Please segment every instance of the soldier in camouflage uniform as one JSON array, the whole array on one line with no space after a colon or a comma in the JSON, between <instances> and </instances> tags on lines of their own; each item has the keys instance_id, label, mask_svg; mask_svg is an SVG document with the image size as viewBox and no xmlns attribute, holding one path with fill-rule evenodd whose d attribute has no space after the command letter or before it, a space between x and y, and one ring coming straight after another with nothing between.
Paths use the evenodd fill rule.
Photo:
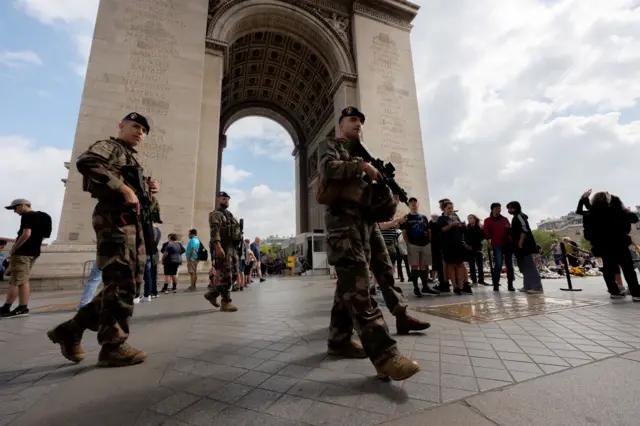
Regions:
<instances>
[{"instance_id":1,"label":"soldier in camouflage uniform","mask_svg":"<svg viewBox=\"0 0 640 426\"><path fill-rule=\"evenodd\" d=\"M426 328L419 322L406 315L406 301L400 289L395 286L389 256L378 225L365 218L364 192L367 185L361 180L364 172L373 180L380 178L379 171L358 157L352 157L349 151L352 144L358 141L365 118L357 108L349 107L342 111L340 119L340 138L328 138L320 147L320 186L317 195L319 202L327 205L325 220L327 235L327 252L329 264L334 266L338 277L333 308L331 312L330 334L328 342L328 354L356 358L370 358L380 378L399 380L407 379L419 371L419 365L399 353L395 340L391 337L379 306L369 293L369 268L373 273L380 286L388 306L397 319L398 331ZM363 346L351 340L354 326Z\"/></svg>"},{"instance_id":2,"label":"soldier in camouflage uniform","mask_svg":"<svg viewBox=\"0 0 640 426\"><path fill-rule=\"evenodd\" d=\"M102 347L98 359L98 366L124 366L138 364L146 359L147 353L129 346L126 341L130 333L130 321L133 313L136 284L142 283L146 257L142 228L139 219L140 203L134 190L123 181L122 170L124 166L141 167L137 160L135 147L143 142L150 129L147 119L139 114L131 112L120 122L119 137L95 142L87 151L80 155L76 163L78 171L83 175L83 189L98 200L93 213L92 222L97 238L97 267L102 270L104 288L91 302L80 309L72 319L59 325L47 333L50 340L61 346L62 355L75 363L84 360L84 351L80 345L83 332L87 329L98 332L98 342ZM148 189L153 195L159 191L158 181L147 181ZM155 209L158 204L152 196Z\"/></svg>"},{"instance_id":3,"label":"soldier in camouflage uniform","mask_svg":"<svg viewBox=\"0 0 640 426\"><path fill-rule=\"evenodd\" d=\"M238 276L238 254L236 250L242 238L239 223L228 209L230 197L227 193L222 191L217 195L217 209L209 214L209 221L212 252L215 253L215 267L219 281L203 296L215 307L220 307L217 301L218 296L221 296L221 311L228 312L234 312L238 310L231 302L231 289Z\"/></svg>"}]
</instances>

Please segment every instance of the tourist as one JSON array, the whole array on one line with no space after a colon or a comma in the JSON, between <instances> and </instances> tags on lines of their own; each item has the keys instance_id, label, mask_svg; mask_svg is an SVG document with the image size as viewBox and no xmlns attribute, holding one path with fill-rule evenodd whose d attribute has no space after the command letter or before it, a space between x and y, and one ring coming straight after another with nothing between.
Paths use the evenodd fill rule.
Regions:
<instances>
[{"instance_id":1,"label":"tourist","mask_svg":"<svg viewBox=\"0 0 640 426\"><path fill-rule=\"evenodd\" d=\"M30 201L23 199L17 199L12 201L10 205L4 208L12 211L21 217L20 226L17 239L11 249L9 256L9 266L6 273L9 277L9 285L5 303L0 310L0 318L15 318L29 315L28 303L30 294L29 278L31 270L41 252L42 241L51 236L52 226L51 218L47 213L32 210ZM18 307L11 312L10 309L16 298L20 299Z\"/></svg>"},{"instance_id":2,"label":"tourist","mask_svg":"<svg viewBox=\"0 0 640 426\"><path fill-rule=\"evenodd\" d=\"M591 243L593 255L602 258L603 266L602 270L604 279L612 299L624 298L625 294L620 292L620 288L616 282L615 275L619 266L622 271L634 302L640 301L640 287L629 248L632 241L629 235L632 223L638 223L638 217L635 213L631 212L624 206L619 198L606 192L598 192L592 198L588 212L584 212L583 226L584 230L584 237Z\"/></svg>"},{"instance_id":3,"label":"tourist","mask_svg":"<svg viewBox=\"0 0 640 426\"><path fill-rule=\"evenodd\" d=\"M485 285L484 278L484 261L482 249L483 243L485 239L484 231L481 227L479 218L471 213L467 218L468 222L465 232L465 242L470 252L468 261L469 263L472 284L481 284Z\"/></svg>"},{"instance_id":4,"label":"tourist","mask_svg":"<svg viewBox=\"0 0 640 426\"><path fill-rule=\"evenodd\" d=\"M507 275L508 291L515 291L513 285L514 279L513 254L511 249L510 232L510 224L508 219L501 215L501 207L500 203L495 202L490 205L490 216L483 221L485 235L488 241L488 248L493 251L495 259L494 269L492 274L493 290L499 292L500 279L503 263L503 258L506 265Z\"/></svg>"},{"instance_id":5,"label":"tourist","mask_svg":"<svg viewBox=\"0 0 640 426\"><path fill-rule=\"evenodd\" d=\"M164 286L162 291L165 295L169 293L168 287L171 280L172 283L172 292L176 294L177 288L177 271L182 262L182 256L186 251L182 244L175 233L168 234L168 241L161 248L164 277Z\"/></svg>"},{"instance_id":6,"label":"tourist","mask_svg":"<svg viewBox=\"0 0 640 426\"><path fill-rule=\"evenodd\" d=\"M199 261L198 252L200 251L201 243L197 235L197 230L192 228L189 232L189 242L187 246L186 252L187 264L187 268L190 278L190 287L184 291L195 291L197 282L197 269Z\"/></svg>"},{"instance_id":7,"label":"tourist","mask_svg":"<svg viewBox=\"0 0 640 426\"><path fill-rule=\"evenodd\" d=\"M99 268L96 261L94 262L91 269L90 273L82 293L78 307L79 309L88 304L92 300L96 293L98 287L102 281L102 272Z\"/></svg>"},{"instance_id":8,"label":"tourist","mask_svg":"<svg viewBox=\"0 0 640 426\"><path fill-rule=\"evenodd\" d=\"M466 294L473 294L467 279L466 269L464 263L468 255L465 247L464 236L464 224L458 220L454 210L454 204L450 201L443 202L444 214L437 219L441 229L441 243L442 253L447 272L447 275L452 282L454 287L454 292L459 295Z\"/></svg>"},{"instance_id":9,"label":"tourist","mask_svg":"<svg viewBox=\"0 0 640 426\"><path fill-rule=\"evenodd\" d=\"M405 220L401 227L403 234L403 238L407 245L409 262L411 269L411 279L414 289L413 291L415 296L420 297L424 294L432 296L440 295L439 291L429 288L428 284L429 280L429 267L432 263L432 256L430 244L430 235L428 218L424 215L418 212L419 206L419 202L415 197L411 197L408 201L410 212L405 216ZM419 288L418 283L419 278L422 282L422 289Z\"/></svg>"},{"instance_id":10,"label":"tourist","mask_svg":"<svg viewBox=\"0 0 640 426\"><path fill-rule=\"evenodd\" d=\"M535 264L534 257L538 252L538 247L528 222L528 216L522 212L520 203L516 201L511 201L507 206L507 210L513 217L511 224L511 234L512 250L517 260L519 269L523 276L523 288L518 290L530 294L538 294L543 293L542 284L538 269Z\"/></svg>"}]
</instances>

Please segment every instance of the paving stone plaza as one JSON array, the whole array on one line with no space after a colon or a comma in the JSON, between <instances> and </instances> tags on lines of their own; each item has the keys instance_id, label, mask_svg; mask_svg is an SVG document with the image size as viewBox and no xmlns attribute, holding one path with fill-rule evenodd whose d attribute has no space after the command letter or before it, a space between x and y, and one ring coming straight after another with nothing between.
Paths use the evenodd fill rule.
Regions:
<instances>
[{"instance_id":1,"label":"paving stone plaza","mask_svg":"<svg viewBox=\"0 0 640 426\"><path fill-rule=\"evenodd\" d=\"M411 314L432 323L426 333L395 337L402 352L421 363L421 372L405 382L383 382L376 379L370 361L332 358L326 355L326 338L334 284L326 278L273 278L244 292L233 294L239 313L220 313L207 303L202 292L166 295L148 304L136 305L130 343L151 353L144 365L115 369L96 369L98 348L94 332L86 332L83 344L88 356L77 366L66 361L44 335L50 327L70 317L80 292L35 293L30 317L0 321L0 425L373 425L382 424L405 425L630 425L637 424L640 409L633 395L640 389L640 329L640 306L629 301L609 301L601 278L587 278L573 282L582 292L569 293L558 290L567 284L561 280L546 280L544 297L502 292L497 296L489 287L476 289L474 296L453 296L416 299L410 295ZM457 320L423 313L442 311L502 311L504 319L494 315L471 324L463 314ZM395 336L395 320L382 305L391 330ZM466 309L450 306L433 310L433 306L465 303ZM516 318L509 318L510 306L518 306Z\"/></svg>"}]
</instances>

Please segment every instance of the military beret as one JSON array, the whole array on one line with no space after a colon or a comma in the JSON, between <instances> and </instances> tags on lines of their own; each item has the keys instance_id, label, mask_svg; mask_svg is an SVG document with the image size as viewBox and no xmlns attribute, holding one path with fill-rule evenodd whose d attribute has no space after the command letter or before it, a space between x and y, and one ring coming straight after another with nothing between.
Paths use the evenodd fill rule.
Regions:
<instances>
[{"instance_id":1,"label":"military beret","mask_svg":"<svg viewBox=\"0 0 640 426\"><path fill-rule=\"evenodd\" d=\"M123 121L128 120L128 121L132 121L137 123L144 127L146 130L146 132L148 135L150 131L150 127L148 122L146 118L143 116L135 112L131 112L123 118Z\"/></svg>"},{"instance_id":2,"label":"military beret","mask_svg":"<svg viewBox=\"0 0 640 426\"><path fill-rule=\"evenodd\" d=\"M222 191L221 190L218 194L218 198L219 197L231 198L226 192Z\"/></svg>"},{"instance_id":3,"label":"military beret","mask_svg":"<svg viewBox=\"0 0 640 426\"><path fill-rule=\"evenodd\" d=\"M339 121L340 122L341 122L343 118L348 117L354 116L360 118L361 122L364 123L365 121L365 115L359 111L356 107L347 107L341 111L341 115Z\"/></svg>"}]
</instances>

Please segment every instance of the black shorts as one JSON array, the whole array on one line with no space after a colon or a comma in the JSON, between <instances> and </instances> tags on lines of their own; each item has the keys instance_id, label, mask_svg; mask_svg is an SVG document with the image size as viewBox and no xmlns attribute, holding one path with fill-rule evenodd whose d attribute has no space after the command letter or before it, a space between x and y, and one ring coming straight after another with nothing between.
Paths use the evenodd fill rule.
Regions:
<instances>
[{"instance_id":1,"label":"black shorts","mask_svg":"<svg viewBox=\"0 0 640 426\"><path fill-rule=\"evenodd\" d=\"M180 265L177 263L172 262L168 262L163 265L164 273L165 276L173 276L177 275L177 272Z\"/></svg>"},{"instance_id":2,"label":"black shorts","mask_svg":"<svg viewBox=\"0 0 640 426\"><path fill-rule=\"evenodd\" d=\"M246 275L250 275L252 270L253 262L250 262L245 265L244 274Z\"/></svg>"}]
</instances>

